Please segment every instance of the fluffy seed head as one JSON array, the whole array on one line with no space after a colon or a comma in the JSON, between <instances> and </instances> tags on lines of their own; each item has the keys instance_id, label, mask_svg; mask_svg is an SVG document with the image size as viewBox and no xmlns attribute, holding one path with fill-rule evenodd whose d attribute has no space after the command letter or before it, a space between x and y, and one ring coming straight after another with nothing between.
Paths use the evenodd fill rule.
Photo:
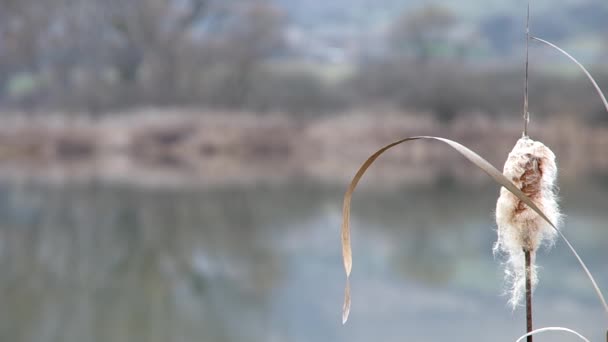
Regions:
<instances>
[{"instance_id":1,"label":"fluffy seed head","mask_svg":"<svg viewBox=\"0 0 608 342\"><path fill-rule=\"evenodd\" d=\"M507 259L505 270L506 279L510 287L510 304L515 308L519 303L524 294L525 280L524 250L531 252L532 260L532 285L536 286L537 280L535 262L535 254L539 247L544 243L551 245L555 239L557 232L536 213L505 188L502 188L497 202L496 215L498 238L494 248L495 253L499 252L504 253ZM508 178L536 204L554 224L558 225L561 217L557 203L555 184L557 172L554 153L550 149L540 142L523 137L517 143L509 155L504 167L503 174Z\"/></svg>"}]
</instances>

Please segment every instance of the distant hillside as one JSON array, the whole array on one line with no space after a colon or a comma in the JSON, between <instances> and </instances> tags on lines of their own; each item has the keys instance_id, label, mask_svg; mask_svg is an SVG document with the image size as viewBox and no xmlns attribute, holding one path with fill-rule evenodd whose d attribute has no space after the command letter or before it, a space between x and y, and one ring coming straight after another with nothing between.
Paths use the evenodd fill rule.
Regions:
<instances>
[{"instance_id":1,"label":"distant hillside","mask_svg":"<svg viewBox=\"0 0 608 342\"><path fill-rule=\"evenodd\" d=\"M420 7L431 4L443 6L449 8L462 17L468 19L479 19L487 16L499 14L517 16L524 16L528 1L522 0L515 1L509 0L461 0L457 1L451 0L350 0L273 0L288 11L295 21L302 23L326 23L333 20L342 21L359 21L359 23L372 23L379 18L389 21L404 10ZM592 14L598 10L597 14L604 14L608 9L608 3L604 0L532 0L532 13L541 16L558 12L567 13L578 8L590 10L585 14Z\"/></svg>"},{"instance_id":2,"label":"distant hillside","mask_svg":"<svg viewBox=\"0 0 608 342\"><path fill-rule=\"evenodd\" d=\"M353 32L364 34L380 32L391 24L401 14L408 10L413 10L431 4L443 6L452 10L459 19L461 27L471 30L477 30L498 48L497 53L504 53L511 50L511 45L520 43L527 4L527 0L457 0L438 0L434 1L422 0L273 0L286 10L293 25L305 31L324 32L348 32L352 39ZM599 42L608 42L608 0L532 0L532 29L535 34L555 41L582 46L586 49L590 49L589 55L597 54Z\"/></svg>"}]
</instances>

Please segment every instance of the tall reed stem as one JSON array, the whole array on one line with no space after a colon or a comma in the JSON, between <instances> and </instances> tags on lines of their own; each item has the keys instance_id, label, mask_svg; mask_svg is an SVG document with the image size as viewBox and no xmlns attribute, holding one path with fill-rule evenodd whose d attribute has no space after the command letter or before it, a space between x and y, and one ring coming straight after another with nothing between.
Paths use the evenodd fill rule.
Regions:
<instances>
[{"instance_id":1,"label":"tall reed stem","mask_svg":"<svg viewBox=\"0 0 608 342\"><path fill-rule=\"evenodd\" d=\"M525 69L524 100L524 110L523 117L524 121L523 134L524 138L528 136L528 125L530 120L529 107L529 57L530 29L530 4L531 0L528 0L526 22L526 46ZM531 256L529 250L524 250L525 258L525 280L526 302L526 313L527 333L533 332L532 315L532 297L531 274ZM533 336L531 335L527 337L527 342L533 342Z\"/></svg>"},{"instance_id":2,"label":"tall reed stem","mask_svg":"<svg viewBox=\"0 0 608 342\"><path fill-rule=\"evenodd\" d=\"M530 29L530 4L531 0L528 0L526 22L526 46L525 69L524 100L524 107L523 120L524 122L523 133L524 138L528 136L528 125L530 120L529 107L529 57ZM531 256L529 250L524 250L525 258L525 280L526 302L526 313L527 333L533 332L532 315L532 297L531 274ZM527 337L527 342L533 342L533 336L531 335Z\"/></svg>"},{"instance_id":3,"label":"tall reed stem","mask_svg":"<svg viewBox=\"0 0 608 342\"><path fill-rule=\"evenodd\" d=\"M531 274L531 254L529 250L524 250L525 258L525 280L526 302L526 315L527 329L527 333L533 332L532 311L532 297ZM527 337L527 342L533 342L533 336L531 335Z\"/></svg>"},{"instance_id":4,"label":"tall reed stem","mask_svg":"<svg viewBox=\"0 0 608 342\"><path fill-rule=\"evenodd\" d=\"M530 1L528 1L527 13L526 24L526 47L525 70L524 97L524 106L523 119L524 123L523 132L523 136L526 137L528 136L528 125L530 120L529 105L529 53L530 31Z\"/></svg>"}]
</instances>

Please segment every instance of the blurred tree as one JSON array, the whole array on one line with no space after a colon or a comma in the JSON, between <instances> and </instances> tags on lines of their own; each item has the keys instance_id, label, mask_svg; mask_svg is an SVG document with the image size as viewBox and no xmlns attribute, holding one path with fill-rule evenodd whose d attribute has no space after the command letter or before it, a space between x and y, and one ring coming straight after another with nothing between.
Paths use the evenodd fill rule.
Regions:
<instances>
[{"instance_id":1,"label":"blurred tree","mask_svg":"<svg viewBox=\"0 0 608 342\"><path fill-rule=\"evenodd\" d=\"M35 0L0 0L0 95L13 74L21 72L30 72L35 70L40 66L41 62L39 58L40 44L43 38L43 34L47 29L51 22L52 15L48 15L54 10L55 0L45 1L41 3Z\"/></svg>"},{"instance_id":2,"label":"blurred tree","mask_svg":"<svg viewBox=\"0 0 608 342\"><path fill-rule=\"evenodd\" d=\"M281 11L269 3L261 2L241 9L232 19L231 24L224 34L219 36L220 44L216 46L216 54L220 57L219 61L231 71L226 80L223 103L227 105L240 107L244 105L254 85L252 82L254 74L258 71L263 61L277 52L283 45L283 31L284 17Z\"/></svg>"},{"instance_id":3,"label":"blurred tree","mask_svg":"<svg viewBox=\"0 0 608 342\"><path fill-rule=\"evenodd\" d=\"M251 74L260 61L273 52L282 39L282 13L275 7L265 0L133 0L121 1L115 0L115 4L109 6L111 27L116 36L113 43L111 64L118 74L121 85L138 84L140 90L152 96L153 100L165 103L186 98L200 98L200 86L215 89L207 99L220 104L242 105Z\"/></svg>"},{"instance_id":4,"label":"blurred tree","mask_svg":"<svg viewBox=\"0 0 608 342\"><path fill-rule=\"evenodd\" d=\"M389 36L389 40L394 50L413 56L417 62L425 63L437 56L446 54L446 50L450 50L450 43L449 34L457 22L455 15L449 9L434 5L430 5L412 12L408 11L402 14L394 24Z\"/></svg>"},{"instance_id":5,"label":"blurred tree","mask_svg":"<svg viewBox=\"0 0 608 342\"><path fill-rule=\"evenodd\" d=\"M163 87L155 87L154 97L172 98L176 89L178 72L179 55L188 36L197 25L201 25L210 14L211 0L190 0L184 1L162 0L113 0L108 2L107 10L109 27L114 35L110 59L112 65L116 71L122 84L134 84L141 75L142 69L147 63L152 74L146 81L150 81L157 86L162 83Z\"/></svg>"}]
</instances>

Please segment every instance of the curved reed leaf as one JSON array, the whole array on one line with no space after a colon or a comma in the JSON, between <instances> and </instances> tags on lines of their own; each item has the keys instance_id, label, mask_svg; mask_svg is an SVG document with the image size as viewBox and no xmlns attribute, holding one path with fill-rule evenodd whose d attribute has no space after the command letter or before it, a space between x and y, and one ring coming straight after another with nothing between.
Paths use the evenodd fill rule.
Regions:
<instances>
[{"instance_id":1,"label":"curved reed leaf","mask_svg":"<svg viewBox=\"0 0 608 342\"><path fill-rule=\"evenodd\" d=\"M581 63L571 55L564 50L552 43L537 37L531 37L531 39L541 42L555 49L567 57L577 65L585 74L591 82L596 90L602 101L604 105L607 112L608 112L608 101L603 93L601 89L593 77Z\"/></svg>"},{"instance_id":2,"label":"curved reed leaf","mask_svg":"<svg viewBox=\"0 0 608 342\"><path fill-rule=\"evenodd\" d=\"M590 342L589 340L574 330L562 327L547 327L545 328L540 328L535 330L520 337L516 342L520 342L527 337L541 333L552 331L558 331L567 332L575 335L585 342Z\"/></svg>"},{"instance_id":3,"label":"curved reed leaf","mask_svg":"<svg viewBox=\"0 0 608 342\"><path fill-rule=\"evenodd\" d=\"M346 280L345 299L342 318L343 324L347 321L351 305L351 301L349 279L352 269L352 254L350 230L350 208L353 193L363 175L378 157L391 148L406 142L424 139L443 142L451 147L491 177L494 181L507 189L533 210L556 230L575 256L590 280L607 313L608 313L608 307L602 293L590 272L583 261L570 243L566 238L537 206L518 188L498 170L487 161L471 150L455 141L439 137L427 136L416 136L407 138L397 141L385 146L370 156L363 164L357 172L351 182L344 196L343 207L343 220L341 230L341 235L343 262L346 275Z\"/></svg>"}]
</instances>

